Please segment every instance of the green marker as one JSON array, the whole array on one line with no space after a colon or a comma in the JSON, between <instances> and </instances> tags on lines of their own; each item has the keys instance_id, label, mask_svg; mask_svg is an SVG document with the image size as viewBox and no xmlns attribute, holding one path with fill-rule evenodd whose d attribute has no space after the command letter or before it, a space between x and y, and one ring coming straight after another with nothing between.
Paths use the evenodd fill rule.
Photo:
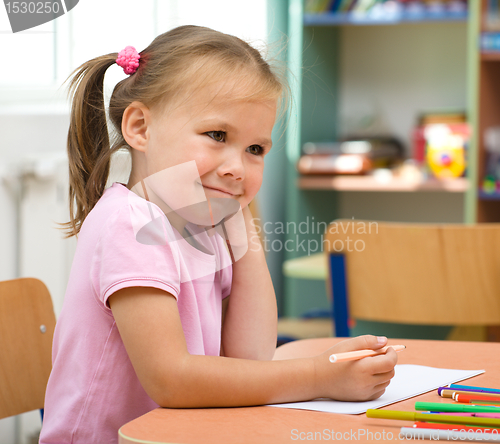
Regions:
<instances>
[{"instance_id":1,"label":"green marker","mask_svg":"<svg viewBox=\"0 0 500 444\"><path fill-rule=\"evenodd\" d=\"M471 413L478 412L500 413L500 407L490 406L479 406L463 404L440 403L422 402L415 402L415 410L423 411L442 412L467 412Z\"/></svg>"}]
</instances>

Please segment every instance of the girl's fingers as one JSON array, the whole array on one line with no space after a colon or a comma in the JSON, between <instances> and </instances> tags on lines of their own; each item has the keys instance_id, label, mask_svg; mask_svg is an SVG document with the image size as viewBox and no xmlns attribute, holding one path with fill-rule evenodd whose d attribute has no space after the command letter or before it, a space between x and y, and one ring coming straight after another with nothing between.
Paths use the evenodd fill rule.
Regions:
<instances>
[{"instance_id":1,"label":"girl's fingers","mask_svg":"<svg viewBox=\"0 0 500 444\"><path fill-rule=\"evenodd\" d=\"M394 369L398 359L397 353L393 349L389 349L386 353L382 355L365 358L362 359L360 363L367 366L367 370L372 374L381 374L386 373Z\"/></svg>"},{"instance_id":2,"label":"girl's fingers","mask_svg":"<svg viewBox=\"0 0 500 444\"><path fill-rule=\"evenodd\" d=\"M385 382L390 382L390 381L394 376L396 371L392 370L391 371L384 373L377 374L373 375L372 380L375 385L384 383Z\"/></svg>"},{"instance_id":3,"label":"girl's fingers","mask_svg":"<svg viewBox=\"0 0 500 444\"><path fill-rule=\"evenodd\" d=\"M378 391L383 390L385 390L389 385L391 381L390 379L383 382L379 383L375 385L374 390Z\"/></svg>"},{"instance_id":4,"label":"girl's fingers","mask_svg":"<svg viewBox=\"0 0 500 444\"><path fill-rule=\"evenodd\" d=\"M375 384L370 391L372 393L365 399L370 400L372 400L377 399L385 393L386 389L389 385L390 384L390 380Z\"/></svg>"},{"instance_id":5,"label":"girl's fingers","mask_svg":"<svg viewBox=\"0 0 500 444\"><path fill-rule=\"evenodd\" d=\"M379 349L383 347L387 344L387 337L378 337L371 335L362 335L342 341L335 347L338 349L337 353L343 352L359 350L364 350L368 349L375 350Z\"/></svg>"}]
</instances>

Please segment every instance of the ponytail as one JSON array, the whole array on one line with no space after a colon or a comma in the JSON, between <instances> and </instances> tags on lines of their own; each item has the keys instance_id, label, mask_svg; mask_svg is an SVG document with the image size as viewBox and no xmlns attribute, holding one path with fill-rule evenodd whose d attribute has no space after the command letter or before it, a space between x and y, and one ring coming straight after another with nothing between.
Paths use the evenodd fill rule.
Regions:
<instances>
[{"instance_id":1,"label":"ponytail","mask_svg":"<svg viewBox=\"0 0 500 444\"><path fill-rule=\"evenodd\" d=\"M73 97L67 145L69 164L69 193L70 221L64 225L67 230L67 237L77 235L81 228L83 221L103 194L109 173L111 155L121 146L115 146L111 150L107 126L103 92L104 75L108 67L115 63L118 54L109 54L88 61L74 71L69 90Z\"/></svg>"}]
</instances>

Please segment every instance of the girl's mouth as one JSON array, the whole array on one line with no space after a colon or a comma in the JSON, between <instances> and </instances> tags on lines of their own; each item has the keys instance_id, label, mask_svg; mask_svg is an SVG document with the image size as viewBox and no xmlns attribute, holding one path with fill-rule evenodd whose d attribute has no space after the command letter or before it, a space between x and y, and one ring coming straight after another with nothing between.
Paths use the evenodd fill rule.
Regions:
<instances>
[{"instance_id":1,"label":"girl's mouth","mask_svg":"<svg viewBox=\"0 0 500 444\"><path fill-rule=\"evenodd\" d=\"M210 190L210 192L213 192L218 193L222 195L224 195L228 197L234 197L232 198L239 196L238 194L235 194L231 192L221 188L211 187L206 185L202 185L205 190Z\"/></svg>"}]
</instances>

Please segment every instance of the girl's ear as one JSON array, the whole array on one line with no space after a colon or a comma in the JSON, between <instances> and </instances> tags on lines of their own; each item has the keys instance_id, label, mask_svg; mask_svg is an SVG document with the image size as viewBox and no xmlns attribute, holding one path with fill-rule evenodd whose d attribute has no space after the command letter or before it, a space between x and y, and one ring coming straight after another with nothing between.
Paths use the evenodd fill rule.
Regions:
<instances>
[{"instance_id":1,"label":"girl's ear","mask_svg":"<svg viewBox=\"0 0 500 444\"><path fill-rule=\"evenodd\" d=\"M150 122L150 111L145 105L139 102L132 102L125 110L123 115L121 129L123 137L129 146L139 151L144 152L146 151L149 134L148 131L148 126Z\"/></svg>"}]
</instances>

